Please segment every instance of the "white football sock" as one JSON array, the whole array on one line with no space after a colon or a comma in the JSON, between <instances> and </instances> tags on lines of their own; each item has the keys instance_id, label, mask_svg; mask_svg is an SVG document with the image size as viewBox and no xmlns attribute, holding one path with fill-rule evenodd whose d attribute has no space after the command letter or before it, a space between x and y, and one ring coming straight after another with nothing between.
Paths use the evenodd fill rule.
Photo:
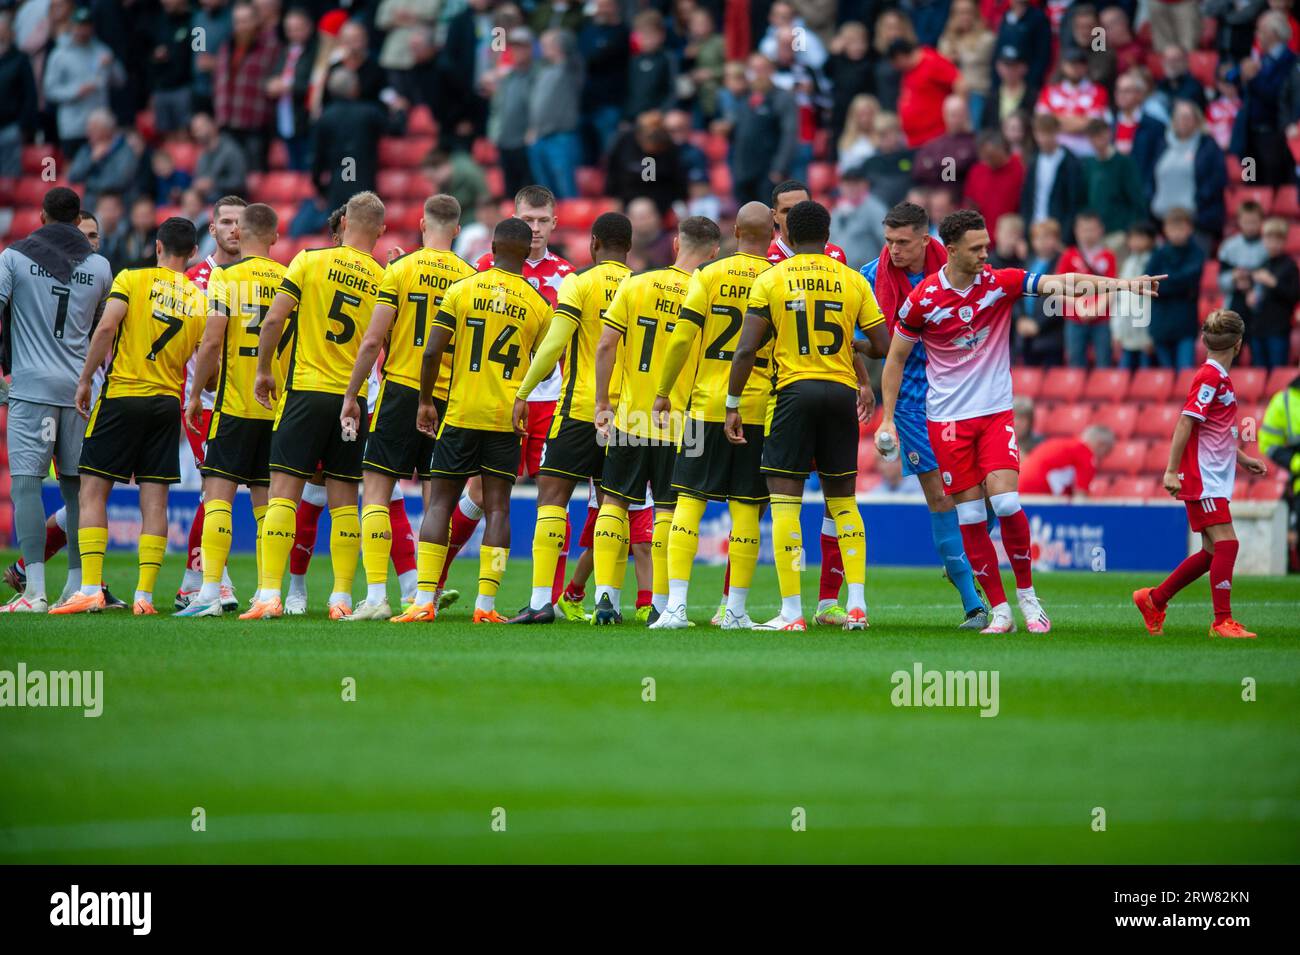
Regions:
<instances>
[{"instance_id":1,"label":"white football sock","mask_svg":"<svg viewBox=\"0 0 1300 955\"><path fill-rule=\"evenodd\" d=\"M352 603L352 599L351 594L340 592L332 592L329 598L329 604L333 605L337 603L342 603L350 607Z\"/></svg>"},{"instance_id":2,"label":"white football sock","mask_svg":"<svg viewBox=\"0 0 1300 955\"><path fill-rule=\"evenodd\" d=\"M202 585L197 600L200 602L207 602L214 601L220 598L220 582L214 582L210 583L205 581Z\"/></svg>"},{"instance_id":3,"label":"white football sock","mask_svg":"<svg viewBox=\"0 0 1300 955\"><path fill-rule=\"evenodd\" d=\"M495 595L485 595L480 593L476 598L475 609L484 612L492 612L495 608Z\"/></svg>"},{"instance_id":4,"label":"white football sock","mask_svg":"<svg viewBox=\"0 0 1300 955\"><path fill-rule=\"evenodd\" d=\"M44 562L26 564L26 582L24 594L28 599L37 599L46 597L45 566Z\"/></svg>"},{"instance_id":5,"label":"white football sock","mask_svg":"<svg viewBox=\"0 0 1300 955\"><path fill-rule=\"evenodd\" d=\"M740 588L733 585L728 593L726 603L726 609L732 613L735 617L740 617L746 614L746 605L748 588Z\"/></svg>"},{"instance_id":6,"label":"white football sock","mask_svg":"<svg viewBox=\"0 0 1300 955\"><path fill-rule=\"evenodd\" d=\"M400 592L404 599L407 598L415 592L418 582L418 570L414 569L398 575L398 579Z\"/></svg>"},{"instance_id":7,"label":"white football sock","mask_svg":"<svg viewBox=\"0 0 1300 955\"><path fill-rule=\"evenodd\" d=\"M152 592L148 592L139 590L136 590L134 598L137 602L142 600L152 604L153 600Z\"/></svg>"},{"instance_id":8,"label":"white football sock","mask_svg":"<svg viewBox=\"0 0 1300 955\"><path fill-rule=\"evenodd\" d=\"M859 584L849 583L847 586L848 597L847 598L847 607L866 610L865 594L864 592L865 588L864 584Z\"/></svg>"},{"instance_id":9,"label":"white football sock","mask_svg":"<svg viewBox=\"0 0 1300 955\"><path fill-rule=\"evenodd\" d=\"M794 595L782 598L782 604L781 615L786 621L791 622L802 617L801 595Z\"/></svg>"},{"instance_id":10,"label":"white football sock","mask_svg":"<svg viewBox=\"0 0 1300 955\"><path fill-rule=\"evenodd\" d=\"M668 598L668 594L652 594L652 605L655 610L660 613L664 612L667 606Z\"/></svg>"},{"instance_id":11,"label":"white football sock","mask_svg":"<svg viewBox=\"0 0 1300 955\"><path fill-rule=\"evenodd\" d=\"M541 610L548 606L551 602L551 587L547 586L541 586L537 587L533 587L530 602L530 609L535 610Z\"/></svg>"},{"instance_id":12,"label":"white football sock","mask_svg":"<svg viewBox=\"0 0 1300 955\"><path fill-rule=\"evenodd\" d=\"M669 582L668 606L675 608L685 608L687 603L689 580L674 580L670 579Z\"/></svg>"},{"instance_id":13,"label":"white football sock","mask_svg":"<svg viewBox=\"0 0 1300 955\"><path fill-rule=\"evenodd\" d=\"M195 570L187 568L184 573L181 590L185 592L189 592L198 590L202 587L203 581L203 574L201 570Z\"/></svg>"},{"instance_id":14,"label":"white football sock","mask_svg":"<svg viewBox=\"0 0 1300 955\"><path fill-rule=\"evenodd\" d=\"M823 599L818 601L817 610L818 614L827 609L837 606L837 601L834 599Z\"/></svg>"},{"instance_id":15,"label":"white football sock","mask_svg":"<svg viewBox=\"0 0 1300 955\"><path fill-rule=\"evenodd\" d=\"M367 584L367 592L366 601L372 604L378 604L384 602L387 598L387 587L386 583L381 583L377 584Z\"/></svg>"},{"instance_id":16,"label":"white football sock","mask_svg":"<svg viewBox=\"0 0 1300 955\"><path fill-rule=\"evenodd\" d=\"M290 574L289 592L290 596L307 596L307 592L306 575Z\"/></svg>"}]
</instances>

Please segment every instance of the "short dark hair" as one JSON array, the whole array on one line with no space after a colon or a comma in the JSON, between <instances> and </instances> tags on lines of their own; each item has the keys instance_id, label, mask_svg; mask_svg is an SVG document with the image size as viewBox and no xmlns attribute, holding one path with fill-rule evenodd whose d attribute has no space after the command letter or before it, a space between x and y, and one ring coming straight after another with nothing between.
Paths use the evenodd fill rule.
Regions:
<instances>
[{"instance_id":1,"label":"short dark hair","mask_svg":"<svg viewBox=\"0 0 1300 955\"><path fill-rule=\"evenodd\" d=\"M65 187L53 187L45 194L42 204L42 209L48 221L70 224L76 223L81 209L81 200L79 195L72 189Z\"/></svg>"},{"instance_id":2,"label":"short dark hair","mask_svg":"<svg viewBox=\"0 0 1300 955\"><path fill-rule=\"evenodd\" d=\"M940 225L939 232L941 240L945 246L951 246L957 242L969 231L983 230L987 228L984 217L977 211L969 209L959 209L945 217Z\"/></svg>"},{"instance_id":3,"label":"short dark hair","mask_svg":"<svg viewBox=\"0 0 1300 955\"><path fill-rule=\"evenodd\" d=\"M789 211L786 221L786 229L791 245L819 242L823 244L829 241L830 221L830 213L824 206L812 200L805 200L798 203Z\"/></svg>"},{"instance_id":4,"label":"short dark hair","mask_svg":"<svg viewBox=\"0 0 1300 955\"><path fill-rule=\"evenodd\" d=\"M597 217L592 226L592 235L599 240L602 246L607 248L625 251L631 249L632 237L632 230L630 219L625 215L615 212L606 212Z\"/></svg>"},{"instance_id":5,"label":"short dark hair","mask_svg":"<svg viewBox=\"0 0 1300 955\"><path fill-rule=\"evenodd\" d=\"M337 237L341 225L341 221L346 211L346 206L341 206L329 214L327 222L327 228L331 237L333 238Z\"/></svg>"},{"instance_id":6,"label":"short dark hair","mask_svg":"<svg viewBox=\"0 0 1300 955\"><path fill-rule=\"evenodd\" d=\"M787 179L774 187L771 194L771 204L775 209L778 197L786 193L802 191L811 196L811 192L807 184L801 181L793 179Z\"/></svg>"},{"instance_id":7,"label":"short dark hair","mask_svg":"<svg viewBox=\"0 0 1300 955\"><path fill-rule=\"evenodd\" d=\"M910 227L919 231L924 231L928 230L929 220L928 214L922 205L908 201L903 201L891 208L884 219L882 224L887 228L897 228Z\"/></svg>"},{"instance_id":8,"label":"short dark hair","mask_svg":"<svg viewBox=\"0 0 1300 955\"><path fill-rule=\"evenodd\" d=\"M197 234L194 224L189 220L176 215L165 220L157 230L157 239L162 245L165 252L170 255L188 257L194 250L197 244Z\"/></svg>"},{"instance_id":9,"label":"short dark hair","mask_svg":"<svg viewBox=\"0 0 1300 955\"><path fill-rule=\"evenodd\" d=\"M453 196L445 194L436 194L426 198L423 207L423 215L427 222L446 228L459 224L462 216L462 210L459 201Z\"/></svg>"},{"instance_id":10,"label":"short dark hair","mask_svg":"<svg viewBox=\"0 0 1300 955\"><path fill-rule=\"evenodd\" d=\"M278 229L278 216L274 208L264 203L253 203L245 207L240 217L242 229L246 229L254 236L268 242L276 233Z\"/></svg>"},{"instance_id":11,"label":"short dark hair","mask_svg":"<svg viewBox=\"0 0 1300 955\"><path fill-rule=\"evenodd\" d=\"M1128 234L1140 234L1145 236L1154 241L1159 237L1159 229L1154 223L1148 220L1142 220L1132 223L1128 230Z\"/></svg>"},{"instance_id":12,"label":"short dark hair","mask_svg":"<svg viewBox=\"0 0 1300 955\"><path fill-rule=\"evenodd\" d=\"M532 239L532 228L520 218L510 217L501 220L496 226L494 232L494 241L501 240L519 242L526 247L531 245Z\"/></svg>"},{"instance_id":13,"label":"short dark hair","mask_svg":"<svg viewBox=\"0 0 1300 955\"><path fill-rule=\"evenodd\" d=\"M1009 151L1009 144L1005 136L1000 129L986 129L979 132L976 137L976 145L978 149L990 145L998 147L1005 151Z\"/></svg>"},{"instance_id":14,"label":"short dark hair","mask_svg":"<svg viewBox=\"0 0 1300 955\"><path fill-rule=\"evenodd\" d=\"M534 184L525 186L518 191L514 198L516 208L527 206L537 208L546 207L555 208L556 200L551 190L543 186Z\"/></svg>"},{"instance_id":15,"label":"short dark hair","mask_svg":"<svg viewBox=\"0 0 1300 955\"><path fill-rule=\"evenodd\" d=\"M721 240L721 234L720 229L716 222L704 216L697 216L686 217L678 224L678 232L681 242L697 250L719 244Z\"/></svg>"},{"instance_id":16,"label":"short dark hair","mask_svg":"<svg viewBox=\"0 0 1300 955\"><path fill-rule=\"evenodd\" d=\"M97 218L93 213L82 210L79 214L77 222L80 223L88 220L94 222L98 228L99 223Z\"/></svg>"},{"instance_id":17,"label":"short dark hair","mask_svg":"<svg viewBox=\"0 0 1300 955\"><path fill-rule=\"evenodd\" d=\"M1080 219L1087 219L1102 223L1103 219L1099 212L1090 208L1085 208L1076 213L1075 220L1076 224Z\"/></svg>"},{"instance_id":18,"label":"short dark hair","mask_svg":"<svg viewBox=\"0 0 1300 955\"><path fill-rule=\"evenodd\" d=\"M890 42L885 52L886 59L891 61L900 56L909 55L917 48L915 43L905 37L899 37Z\"/></svg>"},{"instance_id":19,"label":"short dark hair","mask_svg":"<svg viewBox=\"0 0 1300 955\"><path fill-rule=\"evenodd\" d=\"M248 202L241 197L234 195L228 195L220 198L214 202L212 209L212 219L218 218L220 208L224 206L232 206L238 208L247 208Z\"/></svg>"}]
</instances>

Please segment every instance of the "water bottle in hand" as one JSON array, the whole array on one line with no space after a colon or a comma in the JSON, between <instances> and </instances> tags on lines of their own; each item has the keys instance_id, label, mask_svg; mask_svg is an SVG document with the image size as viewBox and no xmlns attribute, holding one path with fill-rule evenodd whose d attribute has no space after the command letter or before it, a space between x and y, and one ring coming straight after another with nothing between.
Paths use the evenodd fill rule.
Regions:
<instances>
[{"instance_id":1,"label":"water bottle in hand","mask_svg":"<svg viewBox=\"0 0 1300 955\"><path fill-rule=\"evenodd\" d=\"M875 444L877 449L885 461L892 461L898 458L899 452L897 441L892 433L885 431L877 431L875 435Z\"/></svg>"}]
</instances>

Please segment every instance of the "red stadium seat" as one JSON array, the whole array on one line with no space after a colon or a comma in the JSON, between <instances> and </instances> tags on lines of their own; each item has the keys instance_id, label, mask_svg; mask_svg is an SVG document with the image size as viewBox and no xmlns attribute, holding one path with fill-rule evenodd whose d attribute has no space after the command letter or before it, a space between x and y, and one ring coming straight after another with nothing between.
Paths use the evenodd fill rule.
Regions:
<instances>
[{"instance_id":1,"label":"red stadium seat","mask_svg":"<svg viewBox=\"0 0 1300 955\"><path fill-rule=\"evenodd\" d=\"M1285 493L1287 482L1287 476L1274 470L1271 474L1252 478L1245 488L1238 492L1238 496L1246 500L1259 501L1273 501L1280 500Z\"/></svg>"},{"instance_id":2,"label":"red stadium seat","mask_svg":"<svg viewBox=\"0 0 1300 955\"><path fill-rule=\"evenodd\" d=\"M497 197L503 195L505 191L504 171L498 166L492 166L484 170L485 178L488 189L489 195L493 197Z\"/></svg>"},{"instance_id":3,"label":"red stadium seat","mask_svg":"<svg viewBox=\"0 0 1300 955\"><path fill-rule=\"evenodd\" d=\"M1284 251L1288 254L1294 257L1300 254L1300 223L1292 222L1289 228Z\"/></svg>"},{"instance_id":4,"label":"red stadium seat","mask_svg":"<svg viewBox=\"0 0 1300 955\"><path fill-rule=\"evenodd\" d=\"M1099 404L1091 423L1107 426L1114 432L1118 440L1124 440L1130 438L1134 433L1136 427L1138 411L1137 407L1131 403L1121 402Z\"/></svg>"},{"instance_id":5,"label":"red stadium seat","mask_svg":"<svg viewBox=\"0 0 1300 955\"><path fill-rule=\"evenodd\" d=\"M1144 472L1145 458L1148 446L1145 440L1118 441L1113 450L1099 465L1099 470L1107 473L1134 476Z\"/></svg>"},{"instance_id":6,"label":"red stadium seat","mask_svg":"<svg viewBox=\"0 0 1300 955\"><path fill-rule=\"evenodd\" d=\"M1086 378L1086 370L1078 368L1062 368L1058 367L1049 369L1046 373L1040 396L1044 399L1052 400L1071 401L1078 399L1082 394Z\"/></svg>"},{"instance_id":7,"label":"red stadium seat","mask_svg":"<svg viewBox=\"0 0 1300 955\"><path fill-rule=\"evenodd\" d=\"M1088 488L1087 495L1092 498L1106 498L1111 496L1112 478L1106 475L1096 475L1090 483Z\"/></svg>"},{"instance_id":8,"label":"red stadium seat","mask_svg":"<svg viewBox=\"0 0 1300 955\"><path fill-rule=\"evenodd\" d=\"M498 155L495 145L489 140L485 138L475 139L471 152L472 158L481 166L496 166L498 162Z\"/></svg>"},{"instance_id":9,"label":"red stadium seat","mask_svg":"<svg viewBox=\"0 0 1300 955\"><path fill-rule=\"evenodd\" d=\"M870 492L882 483L883 478L880 474L874 473L859 473L856 484L856 492L865 494Z\"/></svg>"},{"instance_id":10,"label":"red stadium seat","mask_svg":"<svg viewBox=\"0 0 1300 955\"><path fill-rule=\"evenodd\" d=\"M282 203L297 203L314 195L315 191L308 174L289 171L279 171L260 174L249 174L247 179L250 197L257 201L273 204Z\"/></svg>"},{"instance_id":11,"label":"red stadium seat","mask_svg":"<svg viewBox=\"0 0 1300 955\"><path fill-rule=\"evenodd\" d=\"M418 230L419 221L423 213L422 204L406 201L395 201L386 203L384 220L388 230L400 232L412 232ZM376 253L381 262L386 261Z\"/></svg>"},{"instance_id":12,"label":"red stadium seat","mask_svg":"<svg viewBox=\"0 0 1300 955\"><path fill-rule=\"evenodd\" d=\"M1300 370L1295 367L1277 367L1268 375L1265 391L1265 399L1270 401L1273 396L1287 387L1293 379L1300 376Z\"/></svg>"},{"instance_id":13,"label":"red stadium seat","mask_svg":"<svg viewBox=\"0 0 1300 955\"><path fill-rule=\"evenodd\" d=\"M51 144L34 144L22 146L21 161L22 172L26 175L39 176L47 167L46 160L52 158L58 160L58 150Z\"/></svg>"},{"instance_id":14,"label":"red stadium seat","mask_svg":"<svg viewBox=\"0 0 1300 955\"><path fill-rule=\"evenodd\" d=\"M400 169L380 169L376 177L376 189L386 202L405 197L407 190L407 184L412 175L408 170Z\"/></svg>"},{"instance_id":15,"label":"red stadium seat","mask_svg":"<svg viewBox=\"0 0 1300 955\"><path fill-rule=\"evenodd\" d=\"M417 168L422 164L434 147L436 141L431 137L385 137L380 139L378 154L380 168L403 168L412 169Z\"/></svg>"},{"instance_id":16,"label":"red stadium seat","mask_svg":"<svg viewBox=\"0 0 1300 955\"><path fill-rule=\"evenodd\" d=\"M278 139L273 139L268 151L268 168L272 170L283 170L288 168L289 164L289 155L286 143L282 140Z\"/></svg>"},{"instance_id":17,"label":"red stadium seat","mask_svg":"<svg viewBox=\"0 0 1300 955\"><path fill-rule=\"evenodd\" d=\"M1136 370L1130 383L1128 399L1135 402L1148 401L1162 402L1168 399L1175 379L1174 371L1167 369L1145 368Z\"/></svg>"},{"instance_id":18,"label":"red stadium seat","mask_svg":"<svg viewBox=\"0 0 1300 955\"><path fill-rule=\"evenodd\" d=\"M400 249L403 252L408 252L420 245L419 238L412 233L385 232L376 243L373 252L375 259L382 265L386 265L389 260L389 253Z\"/></svg>"},{"instance_id":19,"label":"red stadium seat","mask_svg":"<svg viewBox=\"0 0 1300 955\"><path fill-rule=\"evenodd\" d=\"M575 180L580 195L587 198L598 198L604 195L605 183L605 171L602 167L582 166L575 169Z\"/></svg>"},{"instance_id":20,"label":"red stadium seat","mask_svg":"<svg viewBox=\"0 0 1300 955\"><path fill-rule=\"evenodd\" d=\"M1042 419L1041 433L1047 436L1078 436L1082 430L1092 423L1094 415L1092 405L1084 403L1065 403L1054 406Z\"/></svg>"},{"instance_id":21,"label":"red stadium seat","mask_svg":"<svg viewBox=\"0 0 1300 955\"><path fill-rule=\"evenodd\" d=\"M24 238L37 229L41 227L40 209L28 207L15 210L7 238L11 241Z\"/></svg>"},{"instance_id":22,"label":"red stadium seat","mask_svg":"<svg viewBox=\"0 0 1300 955\"><path fill-rule=\"evenodd\" d=\"M1153 440L1148 447L1142 471L1149 475L1163 475L1168 463L1169 441Z\"/></svg>"},{"instance_id":23,"label":"red stadium seat","mask_svg":"<svg viewBox=\"0 0 1300 955\"><path fill-rule=\"evenodd\" d=\"M1232 185L1230 181L1226 195L1228 216L1235 218L1240 205L1249 200L1253 200L1261 206L1267 215L1273 200L1273 191L1271 187L1261 186Z\"/></svg>"},{"instance_id":24,"label":"red stadium seat","mask_svg":"<svg viewBox=\"0 0 1300 955\"><path fill-rule=\"evenodd\" d=\"M1188 53L1188 71L1195 77L1202 87L1213 88L1216 84L1216 70L1218 63L1218 54L1211 50L1193 50Z\"/></svg>"},{"instance_id":25,"label":"red stadium seat","mask_svg":"<svg viewBox=\"0 0 1300 955\"><path fill-rule=\"evenodd\" d=\"M1218 281L1220 269L1219 262L1215 259L1210 259L1203 266L1200 289L1203 294L1215 294L1218 290Z\"/></svg>"},{"instance_id":26,"label":"red stadium seat","mask_svg":"<svg viewBox=\"0 0 1300 955\"><path fill-rule=\"evenodd\" d=\"M199 149L197 145L187 141L175 140L167 143L162 147L171 157L177 169L193 173L196 167L199 154Z\"/></svg>"},{"instance_id":27,"label":"red stadium seat","mask_svg":"<svg viewBox=\"0 0 1300 955\"><path fill-rule=\"evenodd\" d=\"M1099 402L1118 402L1123 400L1128 390L1130 382L1130 373L1124 369L1108 369L1096 368L1089 373L1081 397L1087 400Z\"/></svg>"},{"instance_id":28,"label":"red stadium seat","mask_svg":"<svg viewBox=\"0 0 1300 955\"><path fill-rule=\"evenodd\" d=\"M728 155L730 144L727 136L717 135L708 135L701 147L711 163L725 162Z\"/></svg>"},{"instance_id":29,"label":"red stadium seat","mask_svg":"<svg viewBox=\"0 0 1300 955\"><path fill-rule=\"evenodd\" d=\"M14 194L15 205L20 207L25 206L40 207L46 193L56 184L33 177L20 179L15 185Z\"/></svg>"},{"instance_id":30,"label":"red stadium seat","mask_svg":"<svg viewBox=\"0 0 1300 955\"><path fill-rule=\"evenodd\" d=\"M732 194L733 186L730 168L726 163L716 163L711 166L710 173L710 184L714 193L725 196Z\"/></svg>"},{"instance_id":31,"label":"red stadium seat","mask_svg":"<svg viewBox=\"0 0 1300 955\"><path fill-rule=\"evenodd\" d=\"M438 129L436 122L428 106L421 104L412 108L408 117L406 132L407 136L432 137L436 136Z\"/></svg>"},{"instance_id":32,"label":"red stadium seat","mask_svg":"<svg viewBox=\"0 0 1300 955\"><path fill-rule=\"evenodd\" d=\"M1266 398L1265 389L1267 381L1267 369L1252 367L1233 367L1230 372L1238 404L1253 404Z\"/></svg>"},{"instance_id":33,"label":"red stadium seat","mask_svg":"<svg viewBox=\"0 0 1300 955\"><path fill-rule=\"evenodd\" d=\"M1193 367L1185 369L1178 373L1170 399L1182 403L1190 391L1193 379L1200 369L1200 363ZM1201 342L1199 336L1197 341Z\"/></svg>"},{"instance_id":34,"label":"red stadium seat","mask_svg":"<svg viewBox=\"0 0 1300 955\"><path fill-rule=\"evenodd\" d=\"M556 211L556 224L568 229L579 229L589 231L597 218L605 212L617 211L618 205L616 200L609 198L575 198L558 201Z\"/></svg>"},{"instance_id":35,"label":"red stadium seat","mask_svg":"<svg viewBox=\"0 0 1300 955\"><path fill-rule=\"evenodd\" d=\"M1295 185L1286 185L1279 188L1275 194L1271 211L1272 215L1286 218L1293 221L1300 219L1300 198Z\"/></svg>"},{"instance_id":36,"label":"red stadium seat","mask_svg":"<svg viewBox=\"0 0 1300 955\"><path fill-rule=\"evenodd\" d=\"M807 183L812 194L828 193L836 186L838 179L835 166L831 163L815 162L809 164L807 171Z\"/></svg>"},{"instance_id":37,"label":"red stadium seat","mask_svg":"<svg viewBox=\"0 0 1300 955\"><path fill-rule=\"evenodd\" d=\"M1024 366L1012 367L1013 392L1017 396L1035 399L1040 397L1043 385L1044 373L1040 368Z\"/></svg>"},{"instance_id":38,"label":"red stadium seat","mask_svg":"<svg viewBox=\"0 0 1300 955\"><path fill-rule=\"evenodd\" d=\"M858 451L858 471L859 475L874 473L880 459L872 441L865 440L859 442Z\"/></svg>"},{"instance_id":39,"label":"red stadium seat","mask_svg":"<svg viewBox=\"0 0 1300 955\"><path fill-rule=\"evenodd\" d=\"M1181 403L1166 402L1159 404L1147 404L1140 407L1134 432L1136 437L1160 438L1169 439L1181 413Z\"/></svg>"},{"instance_id":40,"label":"red stadium seat","mask_svg":"<svg viewBox=\"0 0 1300 955\"><path fill-rule=\"evenodd\" d=\"M1133 476L1117 476L1112 480L1109 490L1109 497L1113 499L1127 499L1146 500L1163 495L1163 491L1158 480L1147 477Z\"/></svg>"}]
</instances>

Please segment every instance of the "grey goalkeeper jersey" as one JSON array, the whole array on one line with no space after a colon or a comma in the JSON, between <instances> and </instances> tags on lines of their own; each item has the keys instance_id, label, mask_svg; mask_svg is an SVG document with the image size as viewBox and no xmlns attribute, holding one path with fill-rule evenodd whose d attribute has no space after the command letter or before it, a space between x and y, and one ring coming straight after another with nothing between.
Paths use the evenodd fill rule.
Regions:
<instances>
[{"instance_id":1,"label":"grey goalkeeper jersey","mask_svg":"<svg viewBox=\"0 0 1300 955\"><path fill-rule=\"evenodd\" d=\"M110 263L100 254L92 254L77 267L68 283L60 283L42 267L11 247L0 253L0 310L8 307L7 321L11 323L12 373L11 398L32 402L67 407L73 407L77 383L86 359L90 334L103 308L113 280Z\"/></svg>"}]
</instances>

